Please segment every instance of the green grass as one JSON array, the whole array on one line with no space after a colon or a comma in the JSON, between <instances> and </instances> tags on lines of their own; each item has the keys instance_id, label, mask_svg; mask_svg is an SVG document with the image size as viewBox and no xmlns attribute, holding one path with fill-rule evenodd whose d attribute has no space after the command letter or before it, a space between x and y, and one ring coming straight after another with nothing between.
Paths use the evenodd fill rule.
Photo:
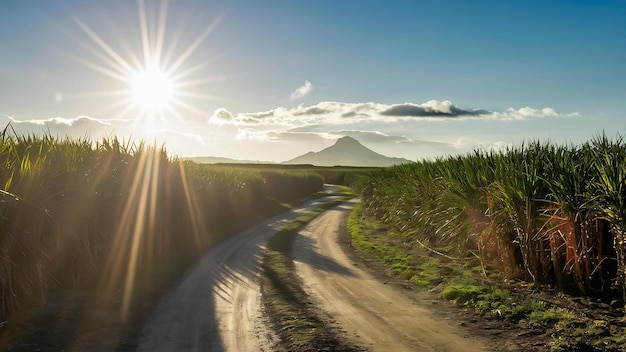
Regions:
<instances>
[{"instance_id":1,"label":"green grass","mask_svg":"<svg viewBox=\"0 0 626 352\"><path fill-rule=\"evenodd\" d=\"M357 204L348 219L348 227L352 237L352 244L356 249L370 258L386 266L392 275L409 281L421 287L429 287L439 285L446 273L456 270L450 261L444 262L433 257L421 257L416 255L417 251L403 244L402 238L389 233L385 226L375 221L363 223L363 209L362 204Z\"/></svg>"}]
</instances>

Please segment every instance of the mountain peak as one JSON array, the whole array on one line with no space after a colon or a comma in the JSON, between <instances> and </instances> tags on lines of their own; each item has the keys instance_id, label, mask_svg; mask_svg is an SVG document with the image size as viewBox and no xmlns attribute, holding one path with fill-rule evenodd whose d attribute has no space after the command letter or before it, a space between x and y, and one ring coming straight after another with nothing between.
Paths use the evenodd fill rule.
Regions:
<instances>
[{"instance_id":1,"label":"mountain peak","mask_svg":"<svg viewBox=\"0 0 626 352\"><path fill-rule=\"evenodd\" d=\"M349 136L343 136L336 141L334 145L361 145L359 141Z\"/></svg>"},{"instance_id":2,"label":"mountain peak","mask_svg":"<svg viewBox=\"0 0 626 352\"><path fill-rule=\"evenodd\" d=\"M411 161L399 158L391 158L377 153L364 146L357 140L349 136L345 136L340 138L331 146L318 152L309 152L305 154L288 161L282 162L288 164L309 164L321 166L334 166L338 165L349 166L390 166L395 164L410 163Z\"/></svg>"},{"instance_id":3,"label":"mountain peak","mask_svg":"<svg viewBox=\"0 0 626 352\"><path fill-rule=\"evenodd\" d=\"M338 142L340 141L345 142L349 142L347 141L354 142L358 142L357 140L349 136L344 136L340 137L337 141Z\"/></svg>"}]
</instances>

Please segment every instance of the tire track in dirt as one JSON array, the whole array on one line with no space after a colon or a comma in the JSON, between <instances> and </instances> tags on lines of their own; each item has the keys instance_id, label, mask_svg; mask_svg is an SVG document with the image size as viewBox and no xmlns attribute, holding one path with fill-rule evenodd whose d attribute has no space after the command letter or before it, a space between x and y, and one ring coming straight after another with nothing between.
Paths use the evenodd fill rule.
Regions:
<instances>
[{"instance_id":1,"label":"tire track in dirt","mask_svg":"<svg viewBox=\"0 0 626 352\"><path fill-rule=\"evenodd\" d=\"M322 309L330 316L330 321L340 326L349 338L361 345L374 351L489 351L486 341L470 336L459 327L442 317L438 317L432 307L422 306L409 299L395 288L384 284L355 265L343 251L338 242L338 232L345 224L352 204L346 204L329 210L314 220L298 233L294 246L293 254L297 272L302 278L305 284L305 289Z\"/></svg>"}]
</instances>

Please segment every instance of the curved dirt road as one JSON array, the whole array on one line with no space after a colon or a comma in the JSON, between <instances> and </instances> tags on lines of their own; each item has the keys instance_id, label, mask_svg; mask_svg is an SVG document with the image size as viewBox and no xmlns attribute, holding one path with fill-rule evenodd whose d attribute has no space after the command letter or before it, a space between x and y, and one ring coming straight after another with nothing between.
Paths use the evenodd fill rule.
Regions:
<instances>
[{"instance_id":1,"label":"curved dirt road","mask_svg":"<svg viewBox=\"0 0 626 352\"><path fill-rule=\"evenodd\" d=\"M299 232L294 245L294 259L298 275L302 277L305 284L305 289L326 313L357 343L374 351L489 351L487 345L479 339L463 336L459 327L444 319L436 317L433 310L417 305L396 289L382 283L353 264L343 251L338 242L338 231L345 223L352 205L347 203L324 213Z\"/></svg>"},{"instance_id":2,"label":"curved dirt road","mask_svg":"<svg viewBox=\"0 0 626 352\"><path fill-rule=\"evenodd\" d=\"M299 208L285 213L244 231L226 241L209 251L203 257L165 297L148 318L143 330L138 350L147 352L170 351L273 351L277 340L262 315L259 276L261 272L260 261L264 247L270 237L278 231L281 226L297 217L302 213L335 199L335 196L310 201ZM334 187L326 186L327 191L332 191Z\"/></svg>"}]
</instances>

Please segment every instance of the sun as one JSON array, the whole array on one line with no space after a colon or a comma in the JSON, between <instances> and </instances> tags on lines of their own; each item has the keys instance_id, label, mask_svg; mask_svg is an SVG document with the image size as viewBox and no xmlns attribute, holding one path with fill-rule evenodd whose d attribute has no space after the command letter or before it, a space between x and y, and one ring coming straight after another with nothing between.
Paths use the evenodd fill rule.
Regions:
<instances>
[{"instance_id":1,"label":"sun","mask_svg":"<svg viewBox=\"0 0 626 352\"><path fill-rule=\"evenodd\" d=\"M111 111L116 118L135 120L138 131L159 130L167 130L173 125L185 125L185 120L179 110L185 110L197 114L206 114L203 110L196 107L195 103L202 100L211 100L216 98L194 89L212 82L201 70L205 67L207 60L194 65L191 61L192 56L223 17L219 16L198 35L179 51L181 37L174 35L172 41L167 42L166 20L168 16L168 0L162 0L158 9L148 9L144 0L137 0L138 14L137 29L141 38L140 42L131 42L122 39L119 43L108 42L84 22L77 18L73 19L92 42L78 41L87 51L95 55L95 60L90 60L69 54L71 58L88 67L123 84L124 88L107 91L93 92L94 96L116 97L115 102L105 110ZM150 23L149 19L156 19L156 23Z\"/></svg>"},{"instance_id":2,"label":"sun","mask_svg":"<svg viewBox=\"0 0 626 352\"><path fill-rule=\"evenodd\" d=\"M171 107L175 94L173 80L164 71L156 67L149 67L133 74L129 78L131 89L130 91L132 99L132 103L143 112L162 112Z\"/></svg>"}]
</instances>

